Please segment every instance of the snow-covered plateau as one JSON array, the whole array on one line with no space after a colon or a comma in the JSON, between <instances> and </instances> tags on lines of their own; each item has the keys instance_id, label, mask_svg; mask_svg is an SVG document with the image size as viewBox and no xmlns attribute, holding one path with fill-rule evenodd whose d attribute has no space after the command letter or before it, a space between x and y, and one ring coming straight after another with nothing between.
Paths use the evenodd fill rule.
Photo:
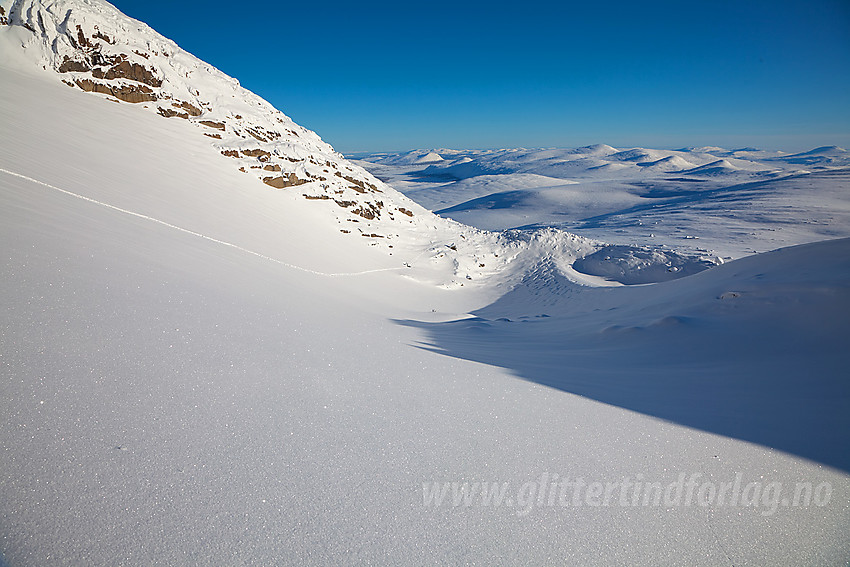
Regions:
<instances>
[{"instance_id":1,"label":"snow-covered plateau","mask_svg":"<svg viewBox=\"0 0 850 567\"><path fill-rule=\"evenodd\" d=\"M347 158L237 82L102 0L0 0L0 565L514 565L845 565L850 559L850 350L850 155L836 146L795 154L746 149L690 148L673 151L595 146L570 150L428 150ZM496 501L468 492L481 483L497 483L504 490Z\"/></svg>"}]
</instances>

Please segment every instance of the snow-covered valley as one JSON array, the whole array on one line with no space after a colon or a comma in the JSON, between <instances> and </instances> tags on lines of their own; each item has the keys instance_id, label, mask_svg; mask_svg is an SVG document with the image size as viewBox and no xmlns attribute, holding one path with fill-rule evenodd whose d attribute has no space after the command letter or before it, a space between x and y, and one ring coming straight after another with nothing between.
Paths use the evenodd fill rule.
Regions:
<instances>
[{"instance_id":1,"label":"snow-covered valley","mask_svg":"<svg viewBox=\"0 0 850 567\"><path fill-rule=\"evenodd\" d=\"M715 147L660 150L637 148L621 150L602 144L577 149L441 150L417 150L396 154L357 154L356 161L427 208L464 223L488 230L541 227L557 227L580 235L622 245L634 244L716 254L727 260L786 246L850 236L850 200L846 191L850 177L850 152L831 145L796 154L757 150L753 148L730 150Z\"/></svg>"},{"instance_id":2,"label":"snow-covered valley","mask_svg":"<svg viewBox=\"0 0 850 567\"><path fill-rule=\"evenodd\" d=\"M801 156L712 151L650 151L634 161L613 148L592 147L593 165L571 163L569 151L427 152L348 159L236 82L100 0L2 0L0 34L0 310L0 565L542 564L839 565L850 559L850 386L846 379L850 320L850 234L846 152L832 147ZM720 485L740 477L743 484L821 487L819 503L786 505L765 495L733 504L610 502L575 506L515 492L513 504L427 505L422 485L433 482L505 482L515 489L558 476L604 485L638 478L667 487L682 474Z\"/></svg>"}]
</instances>

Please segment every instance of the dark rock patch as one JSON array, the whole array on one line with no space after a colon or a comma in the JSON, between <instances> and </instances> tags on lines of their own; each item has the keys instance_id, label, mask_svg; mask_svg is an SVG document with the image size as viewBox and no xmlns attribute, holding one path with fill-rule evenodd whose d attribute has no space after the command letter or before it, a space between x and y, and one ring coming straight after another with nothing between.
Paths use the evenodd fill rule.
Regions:
<instances>
[{"instance_id":1,"label":"dark rock patch","mask_svg":"<svg viewBox=\"0 0 850 567\"><path fill-rule=\"evenodd\" d=\"M114 86L96 82L88 79L81 79L76 81L77 86L87 92L95 92L110 95L122 101L132 103L149 102L157 100L157 97L150 88L143 85L138 86L128 85L124 85Z\"/></svg>"}]
</instances>

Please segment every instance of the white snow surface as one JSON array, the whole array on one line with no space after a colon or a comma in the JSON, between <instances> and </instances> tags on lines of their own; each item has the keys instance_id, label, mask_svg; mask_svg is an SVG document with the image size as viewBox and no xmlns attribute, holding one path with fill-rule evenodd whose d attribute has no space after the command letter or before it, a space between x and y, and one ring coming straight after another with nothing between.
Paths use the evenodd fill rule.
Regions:
<instances>
[{"instance_id":1,"label":"white snow surface","mask_svg":"<svg viewBox=\"0 0 850 567\"><path fill-rule=\"evenodd\" d=\"M227 77L101 0L3 0L0 30L0 384L0 565L542 564L837 565L850 559L850 475L846 336L850 333L850 240L839 240L780 250L704 270L713 256L573 235L541 222L535 229L496 234L440 218L376 178ZM832 499L823 507L780 507L768 516L759 506L542 506L520 515L514 506L424 506L422 482L503 481L516 488L547 473L605 483L638 476L667 485L683 472L713 481L830 483ZM421 152L406 166L489 172L483 182L504 193L501 167L546 204L572 202L550 192L584 186L562 176L565 154L600 165L634 163L607 145L564 152ZM75 86L117 65L121 54L159 77L155 100L132 103ZM813 169L762 181L781 184L831 175L834 201L840 203L842 149L828 148L797 156L758 156L776 169ZM583 214L647 197L618 185L597 199L578 199ZM681 158L696 168L723 159L742 172L754 151L711 157L701 148ZM66 55L96 63L95 50L112 64L59 73ZM263 177L288 174L309 182L277 189L262 182ZM184 111L183 101L202 111L197 117L161 116L160 108ZM138 79L98 78L105 86L139 89ZM455 206L464 203L433 184L422 190ZM415 182L393 169L405 191ZM76 25L94 47L80 46ZM260 149L264 160L240 152Z\"/></svg>"},{"instance_id":2,"label":"white snow surface","mask_svg":"<svg viewBox=\"0 0 850 567\"><path fill-rule=\"evenodd\" d=\"M445 217L487 230L552 227L615 244L662 247L731 259L792 245L850 236L850 152L832 145L794 155L748 148L729 150L713 147L660 150L637 148L618 150L609 146L599 145L576 149L440 150L446 161L429 165L398 165L393 154L359 155L356 161L421 204Z\"/></svg>"}]
</instances>

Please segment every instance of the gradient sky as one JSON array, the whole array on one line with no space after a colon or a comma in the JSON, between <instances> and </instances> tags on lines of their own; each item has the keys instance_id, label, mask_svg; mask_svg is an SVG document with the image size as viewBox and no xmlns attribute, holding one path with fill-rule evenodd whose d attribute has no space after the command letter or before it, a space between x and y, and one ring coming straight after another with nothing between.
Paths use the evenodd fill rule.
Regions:
<instances>
[{"instance_id":1,"label":"gradient sky","mask_svg":"<svg viewBox=\"0 0 850 567\"><path fill-rule=\"evenodd\" d=\"M748 146L794 151L830 144L850 146L850 0L665 2L514 2L507 4L489 1L419 2L256 1L252 2L112 0L121 11L144 22L200 58L221 69L344 152L431 148L572 147L603 142L617 147Z\"/></svg>"}]
</instances>

